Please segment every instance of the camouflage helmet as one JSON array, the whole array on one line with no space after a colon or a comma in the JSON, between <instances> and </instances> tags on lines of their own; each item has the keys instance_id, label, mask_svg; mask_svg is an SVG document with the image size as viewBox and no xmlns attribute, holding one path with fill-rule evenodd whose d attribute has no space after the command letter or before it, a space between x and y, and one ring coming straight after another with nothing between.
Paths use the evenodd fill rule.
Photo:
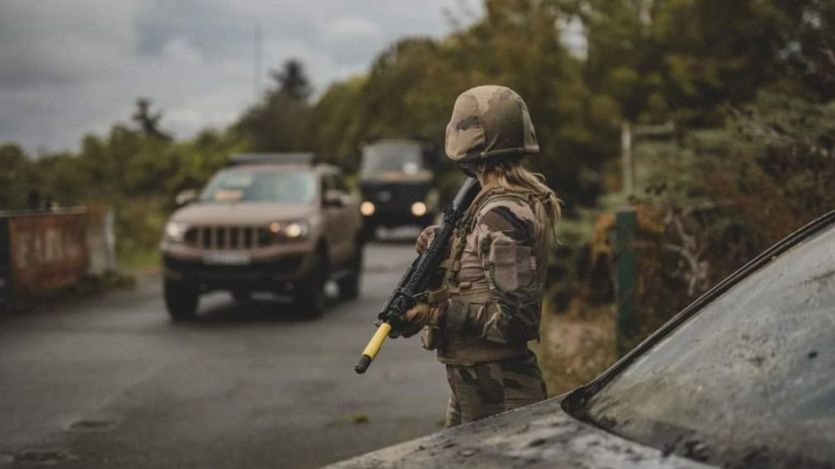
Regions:
<instances>
[{"instance_id":1,"label":"camouflage helmet","mask_svg":"<svg viewBox=\"0 0 835 469\"><path fill-rule=\"evenodd\" d=\"M536 154L539 150L533 125L526 105L521 97L514 91L504 86L485 85L472 88L459 95L455 102L451 118L446 128L445 151L449 158L458 163L469 163L489 159Z\"/></svg>"}]
</instances>

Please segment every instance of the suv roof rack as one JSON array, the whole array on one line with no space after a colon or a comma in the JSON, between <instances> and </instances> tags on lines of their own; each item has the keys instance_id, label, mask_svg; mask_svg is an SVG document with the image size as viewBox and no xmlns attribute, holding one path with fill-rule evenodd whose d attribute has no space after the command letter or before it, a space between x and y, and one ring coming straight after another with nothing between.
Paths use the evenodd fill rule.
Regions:
<instances>
[{"instance_id":1,"label":"suv roof rack","mask_svg":"<svg viewBox=\"0 0 835 469\"><path fill-rule=\"evenodd\" d=\"M323 162L321 155L310 152L282 152L280 153L258 153L236 154L231 156L227 166L235 166L255 164L295 165L308 165L313 166Z\"/></svg>"}]
</instances>

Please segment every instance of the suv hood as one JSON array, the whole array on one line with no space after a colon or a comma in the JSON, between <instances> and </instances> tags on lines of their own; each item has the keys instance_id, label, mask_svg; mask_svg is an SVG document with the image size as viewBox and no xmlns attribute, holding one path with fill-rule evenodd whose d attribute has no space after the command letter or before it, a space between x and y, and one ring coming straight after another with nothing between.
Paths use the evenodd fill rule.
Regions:
<instances>
[{"instance_id":1,"label":"suv hood","mask_svg":"<svg viewBox=\"0 0 835 469\"><path fill-rule=\"evenodd\" d=\"M373 452L329 466L329 468L438 467L467 467L490 468L525 467L572 468L578 467L697 468L712 467L674 455L665 455L662 451L624 439L577 420L563 411L558 397L539 403L450 429L437 432L428 436Z\"/></svg>"},{"instance_id":2,"label":"suv hood","mask_svg":"<svg viewBox=\"0 0 835 469\"><path fill-rule=\"evenodd\" d=\"M309 218L314 210L313 205L303 204L268 202L216 203L204 203L196 202L181 208L172 215L170 220L189 224L202 225L257 225L266 224L276 221L287 221Z\"/></svg>"}]
</instances>

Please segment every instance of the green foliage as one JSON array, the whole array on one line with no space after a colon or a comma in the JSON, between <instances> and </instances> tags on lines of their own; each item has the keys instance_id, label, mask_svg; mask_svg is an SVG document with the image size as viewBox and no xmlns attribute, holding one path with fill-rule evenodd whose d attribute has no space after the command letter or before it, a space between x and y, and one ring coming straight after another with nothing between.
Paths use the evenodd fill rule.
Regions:
<instances>
[{"instance_id":1,"label":"green foliage","mask_svg":"<svg viewBox=\"0 0 835 469\"><path fill-rule=\"evenodd\" d=\"M0 165L3 169L0 173L0 210L28 208L28 196L33 187L34 177L31 164L22 150L17 144L8 144L0 145Z\"/></svg>"},{"instance_id":2,"label":"green foliage","mask_svg":"<svg viewBox=\"0 0 835 469\"><path fill-rule=\"evenodd\" d=\"M159 122L162 117L162 112L153 113L150 111L151 101L146 98L140 98L136 100L137 108L131 119L138 124L145 135L168 141L172 138L159 128Z\"/></svg>"},{"instance_id":3,"label":"green foliage","mask_svg":"<svg viewBox=\"0 0 835 469\"><path fill-rule=\"evenodd\" d=\"M189 141L171 142L160 129L161 112L152 112L149 100L138 100L134 129L116 123L106 135L85 135L78 151L27 158L15 144L0 146L0 209L27 207L32 189L38 189L41 198L69 206L97 200L116 207L120 244L151 247L178 191L201 186L234 152L319 150L352 168L361 144L372 139L420 136L443 148L445 128L456 95L470 87L487 83L508 85L520 93L529 105L542 152L529 160L566 203L565 212L574 233L588 232L589 216L619 190L619 135L621 123L675 123L679 137L672 147L659 143L638 176L652 179L650 190L665 186L665 197L689 204L714 202L720 189L740 185L739 196L757 185L796 201L786 212L825 210L820 168L813 170L805 155L832 146L830 130L818 127L829 117L827 103L835 97L835 5L824 0L485 0L485 17L440 39L416 37L401 38L382 51L365 74L334 83L311 103L311 84L300 60L285 61L261 100L247 110L228 130L205 130ZM563 43L564 26L579 20L588 44L586 55L570 50ZM582 259L582 241L573 239L560 250L560 259ZM451 187L459 176L453 165L443 165L440 182ZM705 174L725 174L735 183L705 187ZM755 131L754 121L771 129L747 142L743 137ZM754 126L744 134L734 134L727 125L731 116L735 126ZM752 233L770 221L749 216ZM560 271L569 276L584 270L563 265ZM748 106L764 88L773 93L760 97L754 109ZM790 143L780 143L786 128L792 129ZM804 125L791 120L814 115ZM718 161L732 162L720 171Z\"/></svg>"},{"instance_id":4,"label":"green foliage","mask_svg":"<svg viewBox=\"0 0 835 469\"><path fill-rule=\"evenodd\" d=\"M248 109L237 123L233 127L234 131L243 139L247 141L251 150L270 152L311 150L311 136L309 130L313 110L307 100L312 90L302 64L296 60L288 60L282 70L271 73L275 82L272 88L268 90L263 101Z\"/></svg>"},{"instance_id":5,"label":"green foliage","mask_svg":"<svg viewBox=\"0 0 835 469\"><path fill-rule=\"evenodd\" d=\"M18 146L10 144L0 147L0 164L4 169L0 174L0 209L30 209L30 194L36 190L41 200L38 209L53 201L60 206L82 205L89 203L107 204L114 209L117 250L121 257L151 252L158 242L165 218L175 207L174 197L181 190L199 188L228 160L229 155L243 149L243 144L227 132L205 130L192 140L174 143L155 134L148 135L142 130L135 130L116 124L105 137L90 135L83 137L79 152L44 155L36 159L28 158Z\"/></svg>"},{"instance_id":6,"label":"green foliage","mask_svg":"<svg viewBox=\"0 0 835 469\"><path fill-rule=\"evenodd\" d=\"M640 276L645 287L639 294L644 317L642 338L697 296L729 275L753 257L791 232L824 213L835 209L835 192L830 190L830 181L835 180L835 144L835 103L824 104L761 92L755 101L742 107L729 109L727 126L720 128L684 132L676 142L642 144L635 153L646 169L638 185L644 189L638 203L658 213L656 221L664 230L659 236L651 236L642 244Z\"/></svg>"},{"instance_id":7,"label":"green foliage","mask_svg":"<svg viewBox=\"0 0 835 469\"><path fill-rule=\"evenodd\" d=\"M557 8L545 2L494 0L487 2L487 15L481 22L441 40L422 38L402 38L379 55L366 76L334 85L320 100L314 112L313 132L321 150L337 155L343 161L352 158L361 142L382 137L408 137L417 135L430 140L442 149L446 123L456 96L470 87L487 83L503 84L514 88L526 99L535 122L543 156L532 159L533 168L544 173L563 198L572 204L591 204L601 188L595 170L615 152L617 140L609 138L617 127L592 130L596 124L613 125L610 110L617 104L610 100L593 100L582 78L582 62L568 54L560 42L560 31L554 26L560 14ZM451 165L444 165L449 172L458 171Z\"/></svg>"}]
</instances>

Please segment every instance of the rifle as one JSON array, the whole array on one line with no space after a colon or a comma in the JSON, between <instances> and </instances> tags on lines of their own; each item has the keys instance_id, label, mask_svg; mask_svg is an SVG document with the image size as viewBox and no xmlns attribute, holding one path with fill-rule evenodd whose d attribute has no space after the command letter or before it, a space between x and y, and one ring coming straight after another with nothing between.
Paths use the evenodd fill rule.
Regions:
<instances>
[{"instance_id":1,"label":"rifle","mask_svg":"<svg viewBox=\"0 0 835 469\"><path fill-rule=\"evenodd\" d=\"M451 206L445 210L442 224L435 234L431 243L423 253L419 255L404 274L383 307L378 317L381 321L376 332L367 344L358 363L354 368L356 373L361 374L365 372L381 349L383 343L397 324L400 317L418 303L444 258L455 229L481 188L477 180L469 177L458 192Z\"/></svg>"}]
</instances>

